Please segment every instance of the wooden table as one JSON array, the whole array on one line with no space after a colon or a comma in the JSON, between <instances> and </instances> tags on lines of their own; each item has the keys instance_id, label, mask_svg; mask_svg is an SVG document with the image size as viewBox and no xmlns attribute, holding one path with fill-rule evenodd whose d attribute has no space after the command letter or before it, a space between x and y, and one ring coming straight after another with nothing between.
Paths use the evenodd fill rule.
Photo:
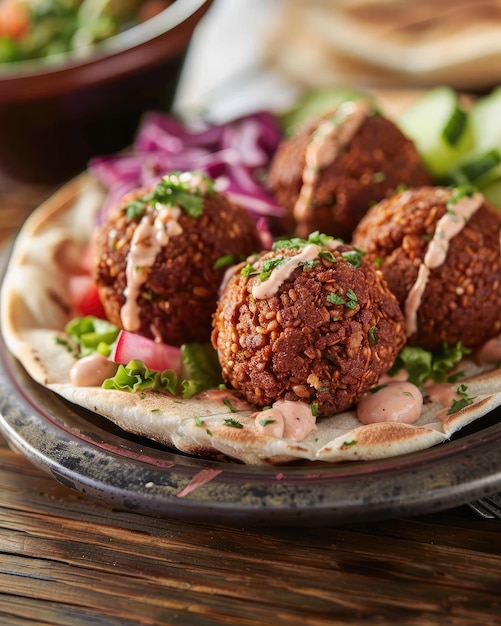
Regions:
<instances>
[{"instance_id":1,"label":"wooden table","mask_svg":"<svg viewBox=\"0 0 501 626\"><path fill-rule=\"evenodd\" d=\"M501 624L501 522L479 519L467 506L441 513L413 518L325 528L249 528L154 518L116 510L102 502L94 501L60 484L30 464L0 437L0 626L28 624L70 626L156 624L257 626L262 624L316 626L336 624L493 626ZM0 193L0 240L5 240L36 204L50 193L48 189L9 185L4 183Z\"/></svg>"}]
</instances>

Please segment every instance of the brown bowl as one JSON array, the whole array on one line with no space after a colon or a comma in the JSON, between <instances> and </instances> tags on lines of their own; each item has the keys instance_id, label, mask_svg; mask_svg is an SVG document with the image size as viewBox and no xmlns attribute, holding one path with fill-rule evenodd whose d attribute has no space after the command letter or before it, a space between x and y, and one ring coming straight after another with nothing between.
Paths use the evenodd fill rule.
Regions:
<instances>
[{"instance_id":1,"label":"brown bowl","mask_svg":"<svg viewBox=\"0 0 501 626\"><path fill-rule=\"evenodd\" d=\"M72 54L59 63L30 61L0 65L0 169L7 176L29 183L60 183L84 169L92 156L118 151L130 144L142 114L146 110L168 110L194 29L211 5L212 0L176 0L173 4L153 18L103 42L84 53Z\"/></svg>"}]
</instances>

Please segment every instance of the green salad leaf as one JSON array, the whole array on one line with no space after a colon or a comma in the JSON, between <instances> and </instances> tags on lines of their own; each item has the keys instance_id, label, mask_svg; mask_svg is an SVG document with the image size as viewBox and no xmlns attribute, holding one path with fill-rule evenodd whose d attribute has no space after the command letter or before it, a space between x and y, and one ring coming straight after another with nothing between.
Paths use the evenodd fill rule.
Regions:
<instances>
[{"instance_id":1,"label":"green salad leaf","mask_svg":"<svg viewBox=\"0 0 501 626\"><path fill-rule=\"evenodd\" d=\"M215 350L209 344L197 344L186 344L181 347L182 363L180 376L173 370L169 369L161 372L150 370L141 360L133 359L125 365L119 365L117 372L114 376L105 380L101 386L105 389L113 389L132 392L139 392L148 389L163 391L186 399L203 390L216 387L221 383L221 371Z\"/></svg>"},{"instance_id":2,"label":"green salad leaf","mask_svg":"<svg viewBox=\"0 0 501 626\"><path fill-rule=\"evenodd\" d=\"M148 369L142 361L133 358L127 365L120 364L114 377L109 378L104 381L102 385L103 389L115 389L125 391L138 392L147 389L151 389L167 391L173 395L177 395L178 389L178 378L176 374L173 370L166 370L162 372L158 372Z\"/></svg>"},{"instance_id":3,"label":"green salad leaf","mask_svg":"<svg viewBox=\"0 0 501 626\"><path fill-rule=\"evenodd\" d=\"M119 333L119 328L108 321L97 318L93 316L86 316L72 319L65 327L65 331L76 345L76 356L79 358L97 352L109 357L113 344L116 340Z\"/></svg>"},{"instance_id":4,"label":"green salad leaf","mask_svg":"<svg viewBox=\"0 0 501 626\"><path fill-rule=\"evenodd\" d=\"M183 397L191 397L193 394L206 389L214 388L222 383L221 368L216 352L211 344L190 343L181 346L181 373L183 377Z\"/></svg>"},{"instance_id":5,"label":"green salad leaf","mask_svg":"<svg viewBox=\"0 0 501 626\"><path fill-rule=\"evenodd\" d=\"M427 380L431 380L436 383L445 382L454 382L461 377L461 372L455 372L451 373L451 371L465 356L471 352L469 348L463 346L461 341L453 345L443 344L441 350L435 353L426 350L420 347L410 346L405 346L400 352L394 364L390 370L389 374L393 376L399 371L403 369L408 372L408 380L417 386L422 388Z\"/></svg>"}]
</instances>

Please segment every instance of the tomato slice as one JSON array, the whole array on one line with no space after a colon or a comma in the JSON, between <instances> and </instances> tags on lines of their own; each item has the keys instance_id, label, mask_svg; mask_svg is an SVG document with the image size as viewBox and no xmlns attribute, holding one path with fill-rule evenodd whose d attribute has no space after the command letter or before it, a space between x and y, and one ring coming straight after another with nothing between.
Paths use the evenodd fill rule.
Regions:
<instances>
[{"instance_id":1,"label":"tomato slice","mask_svg":"<svg viewBox=\"0 0 501 626\"><path fill-rule=\"evenodd\" d=\"M159 372L170 369L175 371L179 375L181 367L181 353L180 348L160 343L132 332L121 330L114 346L110 359L118 363L125 364L134 359L141 360L148 369Z\"/></svg>"},{"instance_id":2,"label":"tomato slice","mask_svg":"<svg viewBox=\"0 0 501 626\"><path fill-rule=\"evenodd\" d=\"M74 311L79 315L85 316L90 315L102 319L106 319L106 315L98 293L97 287L91 276L83 274L82 275L72 276L69 281L70 299Z\"/></svg>"}]
</instances>

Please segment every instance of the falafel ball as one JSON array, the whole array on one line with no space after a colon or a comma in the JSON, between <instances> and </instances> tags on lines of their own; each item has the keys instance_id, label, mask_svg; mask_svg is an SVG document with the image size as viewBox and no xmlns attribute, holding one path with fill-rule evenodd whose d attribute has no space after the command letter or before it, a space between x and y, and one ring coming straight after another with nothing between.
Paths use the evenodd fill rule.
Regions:
<instances>
[{"instance_id":1,"label":"falafel ball","mask_svg":"<svg viewBox=\"0 0 501 626\"><path fill-rule=\"evenodd\" d=\"M295 232L301 237L306 237L311 232L317 230L349 241L357 223L371 205L394 194L399 185L410 187L431 184L431 179L414 146L391 121L375 111L366 100L345 102L322 117L306 123L296 135L281 142L270 165L268 184L276 199L288 212L283 224L287 232Z\"/></svg>"},{"instance_id":2,"label":"falafel ball","mask_svg":"<svg viewBox=\"0 0 501 626\"><path fill-rule=\"evenodd\" d=\"M233 204L222 194L215 191L214 181L203 174L185 172L166 175L152 190L140 189L125 197L110 214L106 223L96 232L94 277L108 319L123 329L175 346L190 342L210 342L212 315L215 309L218 291L225 269L223 261L238 262L262 246L254 223L245 210Z\"/></svg>"},{"instance_id":3,"label":"falafel ball","mask_svg":"<svg viewBox=\"0 0 501 626\"><path fill-rule=\"evenodd\" d=\"M396 295L405 314L408 342L432 351L441 347L444 342L451 345L461 342L470 348L501 333L501 263L500 248L501 214L480 195L467 188L426 187L406 191L371 208L354 232L353 243L367 252L370 259L377 262L390 288Z\"/></svg>"},{"instance_id":4,"label":"falafel ball","mask_svg":"<svg viewBox=\"0 0 501 626\"><path fill-rule=\"evenodd\" d=\"M390 368L405 340L402 313L394 296L387 287L382 275L353 248L317 233L306 241L297 239L278 243L273 251L265 253L253 263L247 263L241 271L234 270L222 290L213 322L212 342L221 363L223 379L234 388L241 391L249 402L260 407L270 405L279 399L305 402L316 406L319 416L333 414L349 408Z\"/></svg>"}]
</instances>

